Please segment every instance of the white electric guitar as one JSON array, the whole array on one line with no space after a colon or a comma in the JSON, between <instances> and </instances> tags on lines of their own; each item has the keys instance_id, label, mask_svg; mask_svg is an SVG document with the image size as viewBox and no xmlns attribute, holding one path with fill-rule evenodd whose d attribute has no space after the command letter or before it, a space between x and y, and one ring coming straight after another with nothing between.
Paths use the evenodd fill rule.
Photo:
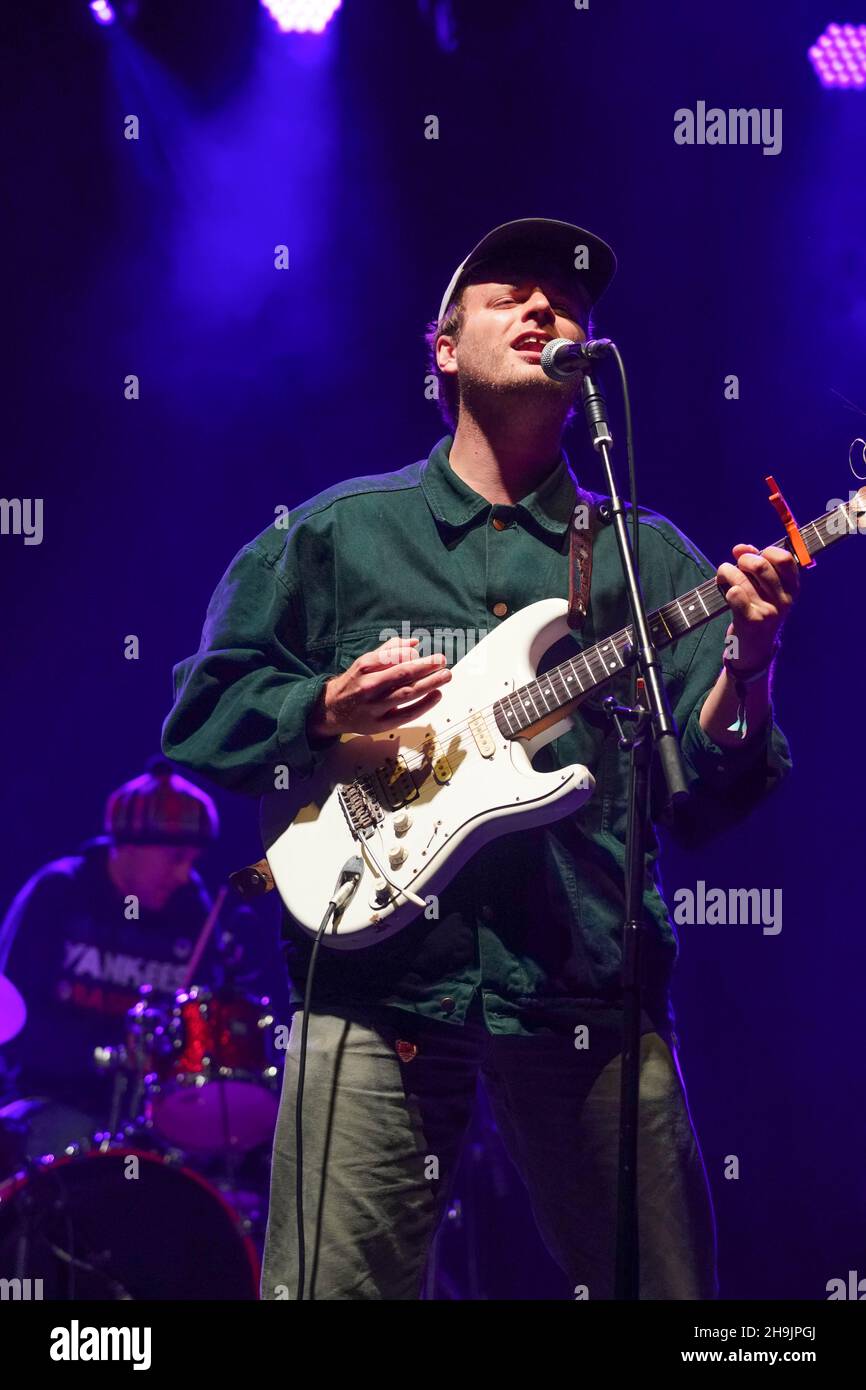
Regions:
<instances>
[{"instance_id":1,"label":"white electric guitar","mask_svg":"<svg viewBox=\"0 0 866 1390\"><path fill-rule=\"evenodd\" d=\"M579 702L632 662L631 629L626 627L537 677L537 670L547 650L569 632L566 600L552 597L519 610L459 660L429 719L375 735L343 735L310 777L262 799L261 826L269 868L286 909L301 927L315 934L345 862L357 855L365 867L353 895L327 926L322 941L332 947L359 948L386 938L415 918L481 846L497 836L559 819L578 810L595 788L589 769L577 763L549 773L534 771L532 761L540 748L569 729ZM666 647L693 629L730 610L714 578L648 615L655 646ZM866 487L848 502L800 529L810 557L842 536L866 530Z\"/></svg>"}]
</instances>

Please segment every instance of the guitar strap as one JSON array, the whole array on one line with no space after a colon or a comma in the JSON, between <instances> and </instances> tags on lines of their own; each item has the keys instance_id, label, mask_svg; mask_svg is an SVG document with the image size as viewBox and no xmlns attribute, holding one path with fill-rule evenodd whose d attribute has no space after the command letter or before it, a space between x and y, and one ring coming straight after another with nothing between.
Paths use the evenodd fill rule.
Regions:
<instances>
[{"instance_id":1,"label":"guitar strap","mask_svg":"<svg viewBox=\"0 0 866 1390\"><path fill-rule=\"evenodd\" d=\"M594 541L600 522L597 500L589 493L577 487L577 500L569 525L569 602L567 619L569 627L576 631L582 626L589 604Z\"/></svg>"}]
</instances>

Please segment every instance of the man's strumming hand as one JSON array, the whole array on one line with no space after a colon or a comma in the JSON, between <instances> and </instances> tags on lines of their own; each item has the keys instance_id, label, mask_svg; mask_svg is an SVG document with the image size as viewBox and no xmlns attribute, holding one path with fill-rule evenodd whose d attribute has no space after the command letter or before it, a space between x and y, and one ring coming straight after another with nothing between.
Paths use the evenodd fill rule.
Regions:
<instances>
[{"instance_id":1,"label":"man's strumming hand","mask_svg":"<svg viewBox=\"0 0 866 1390\"><path fill-rule=\"evenodd\" d=\"M308 732L315 738L326 738L348 733L358 734L375 733L402 726L426 714L441 698L440 687L452 679L444 654L418 655L416 650L419 638L391 638L377 649L360 655L345 672L328 680L308 720Z\"/></svg>"}]
</instances>

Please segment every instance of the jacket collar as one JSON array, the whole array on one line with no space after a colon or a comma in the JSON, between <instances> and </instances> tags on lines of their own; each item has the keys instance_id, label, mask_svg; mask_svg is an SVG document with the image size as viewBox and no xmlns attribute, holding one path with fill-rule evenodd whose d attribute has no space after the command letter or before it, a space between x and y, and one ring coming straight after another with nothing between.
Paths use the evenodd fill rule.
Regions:
<instances>
[{"instance_id":1,"label":"jacket collar","mask_svg":"<svg viewBox=\"0 0 866 1390\"><path fill-rule=\"evenodd\" d=\"M449 457L454 436L446 435L434 447L422 467L420 483L427 502L437 522L458 531L469 527L482 511L487 511L493 504L473 490L451 467ZM561 537L567 530L578 496L578 484L563 450L559 461L537 489L529 493L512 509L496 505L499 512L511 510L525 513L551 535Z\"/></svg>"}]
</instances>

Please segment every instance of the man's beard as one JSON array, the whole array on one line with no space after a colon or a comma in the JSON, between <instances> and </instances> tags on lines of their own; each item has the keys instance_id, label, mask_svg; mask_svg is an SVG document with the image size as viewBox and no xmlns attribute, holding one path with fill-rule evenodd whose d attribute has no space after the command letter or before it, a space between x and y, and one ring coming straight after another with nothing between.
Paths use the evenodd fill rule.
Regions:
<instances>
[{"instance_id":1,"label":"man's beard","mask_svg":"<svg viewBox=\"0 0 866 1390\"><path fill-rule=\"evenodd\" d=\"M559 417L565 419L577 402L579 394L579 379L562 383L552 380L538 366L536 370L506 379L496 379L492 373L461 371L459 381L460 403L476 420L500 419L515 411L537 414L544 420Z\"/></svg>"}]
</instances>

